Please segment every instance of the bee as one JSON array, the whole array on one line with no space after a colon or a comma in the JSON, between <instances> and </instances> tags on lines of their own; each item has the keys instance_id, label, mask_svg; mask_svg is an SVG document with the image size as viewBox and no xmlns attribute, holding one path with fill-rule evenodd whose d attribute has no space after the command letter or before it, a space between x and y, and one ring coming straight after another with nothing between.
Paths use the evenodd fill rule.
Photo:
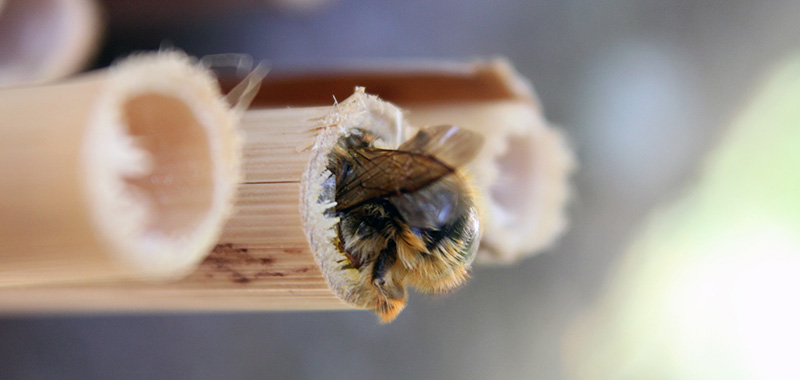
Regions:
<instances>
[{"instance_id":1,"label":"bee","mask_svg":"<svg viewBox=\"0 0 800 380\"><path fill-rule=\"evenodd\" d=\"M356 269L359 274L357 291L360 302L375 312L383 324L392 321L407 304L407 285L425 293L437 293L452 290L464 283L477 250L480 237L480 221L471 188L458 170L476 156L483 144L483 138L476 133L455 126L445 125L422 129L412 138L395 149L382 149L374 147L378 136L363 129L355 129L341 138L329 157L328 169L332 174L331 181L335 181L335 207L328 211L337 217L338 250L345 256L343 268Z\"/></svg>"}]
</instances>

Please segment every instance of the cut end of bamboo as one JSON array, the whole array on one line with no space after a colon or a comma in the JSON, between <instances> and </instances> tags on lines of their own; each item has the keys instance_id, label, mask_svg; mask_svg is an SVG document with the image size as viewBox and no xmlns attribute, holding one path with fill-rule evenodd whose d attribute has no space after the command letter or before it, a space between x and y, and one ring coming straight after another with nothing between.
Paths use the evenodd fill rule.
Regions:
<instances>
[{"instance_id":1,"label":"cut end of bamboo","mask_svg":"<svg viewBox=\"0 0 800 380\"><path fill-rule=\"evenodd\" d=\"M366 94L363 88L357 88L354 94L334 107L333 111L323 122L324 129L315 142L310 160L301 182L300 212L303 220L303 228L314 256L330 288L337 297L356 307L367 308L369 300L364 298L364 292L359 292L359 285L364 282L359 277L365 275L353 268L347 268L342 264L346 258L338 248L338 237L335 226L340 220L329 211L335 206L335 187L330 182L334 177L328 169L330 154L341 137L347 135L355 128L361 128L376 134L382 147L395 148L403 141L408 127L405 123L400 109L389 103L382 101L375 96Z\"/></svg>"},{"instance_id":2,"label":"cut end of bamboo","mask_svg":"<svg viewBox=\"0 0 800 380\"><path fill-rule=\"evenodd\" d=\"M502 263L513 262L548 247L567 227L566 207L570 194L569 177L575 166L574 159L565 139L559 130L550 128L538 113L532 113L519 119L526 128L503 131L487 138L487 148L481 153L486 159L478 160L471 170L477 179L479 193L484 195L485 206L484 231L480 254L477 259L479 263Z\"/></svg>"},{"instance_id":3,"label":"cut end of bamboo","mask_svg":"<svg viewBox=\"0 0 800 380\"><path fill-rule=\"evenodd\" d=\"M174 52L129 57L114 67L97 100L87 129L83 158L86 192L95 229L118 261L138 277L158 279L173 279L186 274L211 250L230 211L239 177L240 144L236 129L236 117L221 96L214 77L210 72L181 54Z\"/></svg>"},{"instance_id":4,"label":"cut end of bamboo","mask_svg":"<svg viewBox=\"0 0 800 380\"><path fill-rule=\"evenodd\" d=\"M82 70L97 50L102 25L99 8L94 0L0 0L0 69L0 86L20 84L45 82L66 76Z\"/></svg>"},{"instance_id":5,"label":"cut end of bamboo","mask_svg":"<svg viewBox=\"0 0 800 380\"><path fill-rule=\"evenodd\" d=\"M568 225L566 210L571 194L570 177L577 165L565 135L545 119L532 85L514 69L506 59L496 59L485 62L475 62L467 66L466 72L484 73L491 72L497 87L504 88L509 97L480 101L448 102L410 107L408 117L411 124L420 126L444 124L454 124L481 133L485 139L484 149L467 169L480 196L482 223L484 232L476 262L480 264L498 264L513 263L546 249L554 243Z\"/></svg>"},{"instance_id":6,"label":"cut end of bamboo","mask_svg":"<svg viewBox=\"0 0 800 380\"><path fill-rule=\"evenodd\" d=\"M484 147L475 160L466 168L472 179L480 205L484 232L476 262L480 264L495 264L512 263L539 252L553 244L567 227L566 207L571 195L569 179L576 165L571 149L561 131L549 125L537 107L528 100L441 105L434 107L418 107L409 111L409 121L414 125L432 125L450 123L481 133L485 139Z\"/></svg>"}]
</instances>

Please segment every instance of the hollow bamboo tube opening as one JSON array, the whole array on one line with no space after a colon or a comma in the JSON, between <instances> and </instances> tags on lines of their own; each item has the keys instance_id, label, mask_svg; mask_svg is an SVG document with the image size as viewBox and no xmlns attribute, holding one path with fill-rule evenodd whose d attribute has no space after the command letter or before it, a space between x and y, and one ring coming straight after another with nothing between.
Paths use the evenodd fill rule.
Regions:
<instances>
[{"instance_id":1,"label":"hollow bamboo tube opening","mask_svg":"<svg viewBox=\"0 0 800 380\"><path fill-rule=\"evenodd\" d=\"M286 108L248 111L242 118L242 128L247 137L243 145L243 178L239 185L235 211L227 222L215 247L192 273L179 281L166 283L119 281L0 289L0 312L143 310L170 310L339 309L365 306L357 291L358 283L353 270L342 270L341 255L331 239L336 219L325 214L327 203L322 187L330 150L342 134L355 127L366 128L380 135L386 147L397 146L405 137L406 126L401 109L359 91L354 95L336 106L305 108Z\"/></svg>"},{"instance_id":2,"label":"hollow bamboo tube opening","mask_svg":"<svg viewBox=\"0 0 800 380\"><path fill-rule=\"evenodd\" d=\"M3 189L5 210L0 217L0 286L69 282L81 282L127 278L172 279L185 275L199 263L215 243L230 208L239 175L240 151L235 116L223 100L212 74L177 52L131 57L112 68L59 85L0 90L0 116L7 149L0 151L0 185Z\"/></svg>"},{"instance_id":3,"label":"hollow bamboo tube opening","mask_svg":"<svg viewBox=\"0 0 800 380\"><path fill-rule=\"evenodd\" d=\"M386 148L396 148L403 141L409 128L400 109L389 103L382 101L373 95L367 95L363 88L357 88L355 93L343 102L334 107L332 112L324 119L322 132L316 139L308 165L303 175L301 186L300 207L304 230L314 256L330 288L336 296L356 307L367 307L369 300L366 293L360 290L361 276L372 275L342 264L347 258L341 249L335 226L340 220L329 212L335 205L334 186L328 185L334 177L328 168L331 153L341 137L350 134L357 127L375 134L379 138L378 145Z\"/></svg>"},{"instance_id":4,"label":"hollow bamboo tube opening","mask_svg":"<svg viewBox=\"0 0 800 380\"><path fill-rule=\"evenodd\" d=\"M128 133L149 156L152 163L152 169L150 173L125 177L124 180L132 192L140 192L150 207L150 218L144 227L144 234L174 235L195 228L211 208L213 199L213 181L208 137L203 131L202 125L185 103L174 97L153 93L136 96L126 102L122 109Z\"/></svg>"},{"instance_id":5,"label":"hollow bamboo tube opening","mask_svg":"<svg viewBox=\"0 0 800 380\"><path fill-rule=\"evenodd\" d=\"M573 156L562 133L548 124L531 100L519 100L414 107L409 113L409 122L415 125L435 125L447 122L482 133L486 140L483 150L467 170L471 174L482 205L484 231L477 263L510 263L549 247L567 226L566 207L570 195L569 178L575 166Z\"/></svg>"},{"instance_id":6,"label":"hollow bamboo tube opening","mask_svg":"<svg viewBox=\"0 0 800 380\"><path fill-rule=\"evenodd\" d=\"M246 138L243 142L242 177L238 184L236 204L215 245L206 251L207 255L189 275L177 281L163 282L119 280L69 284L47 284L39 286L0 287L0 313L116 311L213 310L262 310L339 309L351 307L340 300L328 286L310 249L304 233L299 209L301 177L309 162L314 142L333 106L309 108L287 108L249 111L242 116L241 129Z\"/></svg>"}]
</instances>

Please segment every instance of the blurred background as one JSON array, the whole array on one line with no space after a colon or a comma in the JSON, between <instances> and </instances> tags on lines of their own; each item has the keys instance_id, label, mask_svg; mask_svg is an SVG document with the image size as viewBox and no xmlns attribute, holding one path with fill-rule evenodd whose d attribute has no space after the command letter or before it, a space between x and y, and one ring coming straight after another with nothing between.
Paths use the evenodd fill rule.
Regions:
<instances>
[{"instance_id":1,"label":"blurred background","mask_svg":"<svg viewBox=\"0 0 800 380\"><path fill-rule=\"evenodd\" d=\"M136 1L110 0L99 2L105 25L90 66L102 67L133 51L158 49L164 42L196 55L236 52L271 61L275 67L322 67L366 59L507 57L533 83L549 120L563 127L579 157L568 233L551 249L512 267L477 267L469 284L454 294L436 297L413 296L410 305L393 324L383 326L367 311L10 317L0 316L0 379L263 379L501 379L524 378L547 379L787 379L800 377L799 350L786 341L797 336L797 281L780 281L751 295L752 304L743 303L723 285L761 262L749 257L721 278L714 264L705 269L676 263L645 269L634 259L666 254L650 248L652 240L672 241L694 235L681 229L714 193L693 203L683 202L705 183L706 157L725 145L729 128L759 128L758 111L749 111L765 86L771 72L800 48L800 1L697 1L641 2L625 0L590 1L452 0L367 1L339 0ZM692 302L708 306L716 298L734 297L729 309L697 309L681 314L680 300L668 310L661 307L662 286L675 278L658 269L690 268L695 277L723 286ZM708 262L698 241L675 249L687 263ZM766 272L762 279L800 277L800 266L786 268L783 255L773 265L784 272ZM765 244L744 239L748 229L727 238L732 247L754 243L752 251L760 253ZM766 237L768 243L798 239L793 219L786 234ZM9 42L0 39L0 64L7 58ZM747 153L759 154L770 149L770 140ZM0 14L0 31L14 27ZM764 310L766 314L737 314L733 311ZM799 99L779 110L800 109ZM678 210L665 218L653 210ZM712 211L705 221L704 228L715 224ZM664 283L640 282L664 275ZM0 1L0 8L12 8L14 1ZM766 338L757 329L771 325ZM686 296L697 293L689 281ZM744 111L750 122L737 122ZM725 197L735 207L738 197ZM661 323L676 318L687 323ZM631 287L644 293L630 296ZM723 175L719 188L728 189ZM780 252L798 253L793 247Z\"/></svg>"}]
</instances>

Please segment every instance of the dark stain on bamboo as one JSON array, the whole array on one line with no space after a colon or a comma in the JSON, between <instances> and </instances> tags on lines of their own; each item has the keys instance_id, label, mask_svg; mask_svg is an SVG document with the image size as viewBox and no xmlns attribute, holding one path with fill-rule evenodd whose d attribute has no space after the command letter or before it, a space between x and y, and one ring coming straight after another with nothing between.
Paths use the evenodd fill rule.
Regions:
<instances>
[{"instance_id":1,"label":"dark stain on bamboo","mask_svg":"<svg viewBox=\"0 0 800 380\"><path fill-rule=\"evenodd\" d=\"M302 254L303 252L303 250L299 248L283 248L283 252L291 255L295 255Z\"/></svg>"},{"instance_id":2,"label":"dark stain on bamboo","mask_svg":"<svg viewBox=\"0 0 800 380\"><path fill-rule=\"evenodd\" d=\"M246 284L258 279L272 277L284 277L287 273L265 269L258 270L251 276L246 275L250 270L241 270L254 266L265 267L269 268L277 261L271 257L258 257L251 254L248 248L235 245L231 243L223 243L217 245L200 265L210 270L206 277L215 277L213 273L222 273L230 277L230 281L239 284ZM296 272L301 273L308 271L308 268L301 268ZM288 253L293 249L284 249Z\"/></svg>"}]
</instances>

